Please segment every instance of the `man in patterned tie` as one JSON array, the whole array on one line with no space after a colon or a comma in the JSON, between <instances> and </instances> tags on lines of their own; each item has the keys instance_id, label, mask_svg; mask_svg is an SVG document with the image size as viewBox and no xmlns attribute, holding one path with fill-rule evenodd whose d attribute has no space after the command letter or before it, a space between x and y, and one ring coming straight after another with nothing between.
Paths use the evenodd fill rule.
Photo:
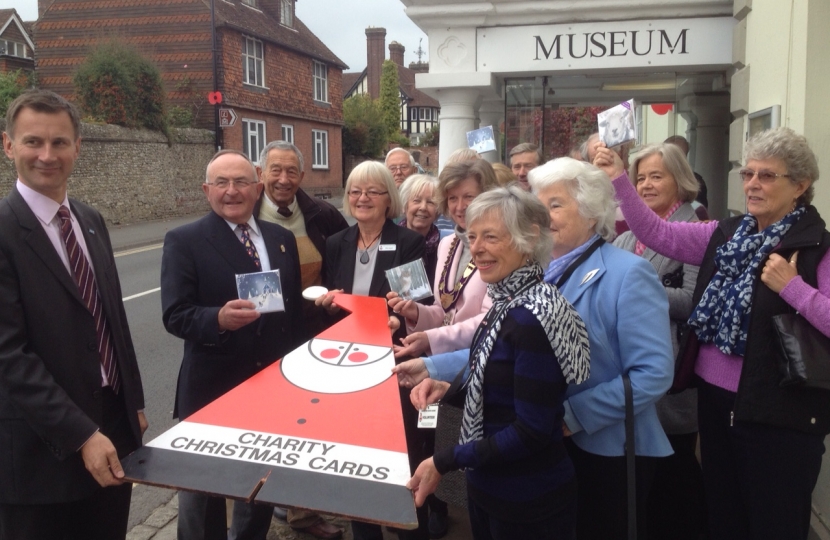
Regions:
<instances>
[{"instance_id":1,"label":"man in patterned tie","mask_svg":"<svg viewBox=\"0 0 830 540\"><path fill-rule=\"evenodd\" d=\"M96 210L67 196L67 183L80 151L80 120L76 108L57 94L36 89L19 96L8 108L3 144L6 155L14 161L18 176L17 183L0 203L0 455L0 538L125 538L132 485L123 481L124 474L119 460L140 446L147 423L143 413L144 396L105 220Z\"/></svg>"},{"instance_id":2,"label":"man in patterned tie","mask_svg":"<svg viewBox=\"0 0 830 540\"><path fill-rule=\"evenodd\" d=\"M252 376L301 344L304 333L302 315L299 255L293 235L283 227L256 219L253 214L254 206L263 189L253 164L246 155L234 150L221 150L208 163L203 189L213 210L201 219L168 232L164 242L161 275L163 322L168 332L184 340L184 353L177 386L174 416L184 419ZM179 496L178 539L266 539L271 517L271 507L235 501L231 533L226 536L225 499L204 494L181 492ZM249 300L239 298L235 275L279 269L285 311L260 314Z\"/></svg>"}]
</instances>

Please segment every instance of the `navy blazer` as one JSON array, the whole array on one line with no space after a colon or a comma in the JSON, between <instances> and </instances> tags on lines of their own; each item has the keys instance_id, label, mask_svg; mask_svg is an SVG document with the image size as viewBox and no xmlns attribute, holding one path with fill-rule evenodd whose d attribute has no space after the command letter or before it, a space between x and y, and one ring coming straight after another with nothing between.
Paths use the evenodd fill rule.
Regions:
<instances>
[{"instance_id":1,"label":"navy blazer","mask_svg":"<svg viewBox=\"0 0 830 540\"><path fill-rule=\"evenodd\" d=\"M256 272L257 268L234 232L218 214L212 212L195 222L167 232L164 243L161 274L161 292L164 327L172 334L184 340L184 352L177 385L174 417L185 418L252 376L301 344L304 331L301 313L301 276L298 252L294 235L279 225L257 220L265 243L272 270L279 270L285 308L284 312L265 313L256 321L235 331L219 332L218 312L227 302L238 298L235 275Z\"/></svg>"},{"instance_id":2,"label":"navy blazer","mask_svg":"<svg viewBox=\"0 0 830 540\"><path fill-rule=\"evenodd\" d=\"M0 504L42 504L63 503L88 497L101 487L86 470L78 450L101 425L103 416L100 363L94 319L84 303L77 286L36 217L17 189L13 188L7 197L0 202ZM143 389L122 299L121 289L108 232L103 218L96 210L71 198L68 202L82 230L105 314L111 330L121 381L121 392L128 412L144 409ZM119 449L121 458L142 443L137 414L127 414L134 440L131 448Z\"/></svg>"}]
</instances>

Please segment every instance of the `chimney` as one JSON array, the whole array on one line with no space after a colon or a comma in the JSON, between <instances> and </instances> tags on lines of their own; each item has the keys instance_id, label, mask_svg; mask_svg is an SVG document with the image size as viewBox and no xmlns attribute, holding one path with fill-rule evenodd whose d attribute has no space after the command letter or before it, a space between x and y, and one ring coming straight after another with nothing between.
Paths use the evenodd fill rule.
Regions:
<instances>
[{"instance_id":1,"label":"chimney","mask_svg":"<svg viewBox=\"0 0 830 540\"><path fill-rule=\"evenodd\" d=\"M390 59L396 64L401 67L404 67L404 57L405 47L401 44L395 41L394 41L389 44Z\"/></svg>"},{"instance_id":2,"label":"chimney","mask_svg":"<svg viewBox=\"0 0 830 540\"><path fill-rule=\"evenodd\" d=\"M380 90L380 80L382 69L382 65L385 59L385 40L386 32L385 28L368 27L365 31L367 38L367 74L369 94L372 99L378 99Z\"/></svg>"},{"instance_id":3,"label":"chimney","mask_svg":"<svg viewBox=\"0 0 830 540\"><path fill-rule=\"evenodd\" d=\"M411 62L408 68L416 73L429 73L429 62L418 62Z\"/></svg>"}]
</instances>

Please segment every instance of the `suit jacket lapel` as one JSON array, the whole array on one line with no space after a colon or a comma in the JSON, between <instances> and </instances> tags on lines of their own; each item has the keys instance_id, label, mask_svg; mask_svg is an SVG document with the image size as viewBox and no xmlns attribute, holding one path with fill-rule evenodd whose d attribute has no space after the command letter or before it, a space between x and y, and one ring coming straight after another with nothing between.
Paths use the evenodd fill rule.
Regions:
<instances>
[{"instance_id":1,"label":"suit jacket lapel","mask_svg":"<svg viewBox=\"0 0 830 540\"><path fill-rule=\"evenodd\" d=\"M339 283L342 283L343 289L347 294L351 294L353 288L355 267L358 233L359 235L358 226L354 225L348 229L342 238L340 248L341 255L339 272L343 276Z\"/></svg>"},{"instance_id":2,"label":"suit jacket lapel","mask_svg":"<svg viewBox=\"0 0 830 540\"><path fill-rule=\"evenodd\" d=\"M226 221L214 212L210 213L211 218L207 222L206 239L216 250L220 257L226 260L236 273L252 273L258 271L254 262L247 253L244 247L235 233L228 225Z\"/></svg>"},{"instance_id":3,"label":"suit jacket lapel","mask_svg":"<svg viewBox=\"0 0 830 540\"><path fill-rule=\"evenodd\" d=\"M21 226L27 233L25 238L30 247L42 261L44 265L79 303L85 306L77 285L58 255L39 221L15 187L9 194L7 198L9 204L16 215Z\"/></svg>"},{"instance_id":4,"label":"suit jacket lapel","mask_svg":"<svg viewBox=\"0 0 830 540\"><path fill-rule=\"evenodd\" d=\"M399 226L394 224L392 220L386 220L381 235L380 244L395 246L395 251L380 251L380 245L378 247L376 263L370 287L369 296L383 297L383 290L387 283L387 279L385 274L385 270L393 268L398 260L398 233Z\"/></svg>"},{"instance_id":5,"label":"suit jacket lapel","mask_svg":"<svg viewBox=\"0 0 830 540\"><path fill-rule=\"evenodd\" d=\"M602 255L602 250L604 246L600 246L575 270L567 281L563 288L570 292L565 295L571 304L575 304L583 294L597 283L598 283L606 271L606 267Z\"/></svg>"}]
</instances>

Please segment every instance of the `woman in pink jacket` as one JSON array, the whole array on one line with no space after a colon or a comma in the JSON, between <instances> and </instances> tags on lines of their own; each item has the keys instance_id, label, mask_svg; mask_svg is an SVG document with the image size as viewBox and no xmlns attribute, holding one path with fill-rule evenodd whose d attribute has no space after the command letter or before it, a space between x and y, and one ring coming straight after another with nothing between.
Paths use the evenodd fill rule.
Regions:
<instances>
[{"instance_id":1,"label":"woman in pink jacket","mask_svg":"<svg viewBox=\"0 0 830 540\"><path fill-rule=\"evenodd\" d=\"M396 358L416 357L424 354L448 352L469 347L470 337L491 305L490 300L487 296L487 285L482 281L472 260L466 234L465 208L481 193L497 186L495 174L490 164L481 158L469 161L447 164L440 174L438 190L439 212L450 217L455 224L455 233L444 238L439 244L433 294L435 300L432 305L424 305L411 301L403 301L395 292L387 295L389 306L405 317L408 334L395 349Z\"/></svg>"}]
</instances>

